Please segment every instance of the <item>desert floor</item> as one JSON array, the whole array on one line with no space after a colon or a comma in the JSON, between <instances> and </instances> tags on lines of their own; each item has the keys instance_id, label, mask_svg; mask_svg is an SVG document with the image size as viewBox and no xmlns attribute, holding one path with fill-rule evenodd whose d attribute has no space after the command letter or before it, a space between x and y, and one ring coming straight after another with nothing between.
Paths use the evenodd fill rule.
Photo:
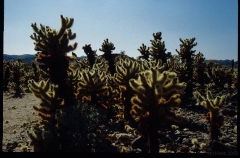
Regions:
<instances>
[{"instance_id":1,"label":"desert floor","mask_svg":"<svg viewBox=\"0 0 240 158\"><path fill-rule=\"evenodd\" d=\"M3 93L3 135L2 148L3 152L21 152L23 148L27 146L27 150L31 152L34 150L30 147L29 142L30 141L27 135L27 129L29 129L30 123L40 118L38 117L34 111L33 106L39 104L40 100L30 93L27 93L23 94L22 98L12 98L12 94L8 93Z\"/></svg>"}]
</instances>

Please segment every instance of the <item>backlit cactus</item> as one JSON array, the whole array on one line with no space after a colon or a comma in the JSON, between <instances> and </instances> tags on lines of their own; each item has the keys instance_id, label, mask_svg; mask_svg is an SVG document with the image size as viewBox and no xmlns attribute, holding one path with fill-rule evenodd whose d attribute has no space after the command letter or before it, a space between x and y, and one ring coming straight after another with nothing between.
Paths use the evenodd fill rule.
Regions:
<instances>
[{"instance_id":1,"label":"backlit cactus","mask_svg":"<svg viewBox=\"0 0 240 158\"><path fill-rule=\"evenodd\" d=\"M137 122L138 121L140 123L140 127L146 128L147 132L146 136L148 140L149 152L159 152L158 131L159 126L162 120L163 122L168 117L176 117L175 114L170 111L170 107L178 107L181 101L179 92L184 90L187 84L178 82L177 74L173 72L165 71L161 73L155 68L150 69L139 73L137 79L130 79L129 84L130 86L137 94L131 98L132 108L130 112ZM143 125L145 122L149 127Z\"/></svg>"},{"instance_id":2,"label":"backlit cactus","mask_svg":"<svg viewBox=\"0 0 240 158\"><path fill-rule=\"evenodd\" d=\"M149 40L151 41L151 45L152 45L150 48L150 54L154 60L162 59L162 63L166 63L168 58L171 58L172 57L170 52L166 53L165 53L167 49L165 47L165 42L160 40L162 40L161 34L162 36L162 33L160 32L156 32L158 33L153 33L154 40Z\"/></svg>"},{"instance_id":3,"label":"backlit cactus","mask_svg":"<svg viewBox=\"0 0 240 158\"><path fill-rule=\"evenodd\" d=\"M193 89L193 84L192 80L193 76L193 63L195 54L194 54L196 50L192 50L197 44L197 42L195 42L195 37L192 38L183 40L181 38L179 39L181 43L180 46L180 50L179 52L176 48L176 51L180 57L180 58L183 64L185 61L186 65L186 75L181 77L183 78L179 81L186 82L187 84L187 86L185 90L185 94L183 95L182 100L189 102L189 100L194 96L192 95Z\"/></svg>"},{"instance_id":4,"label":"backlit cactus","mask_svg":"<svg viewBox=\"0 0 240 158\"><path fill-rule=\"evenodd\" d=\"M141 59L149 61L150 54L149 50L149 46L148 48L145 44L141 44L143 45L139 47L141 48L137 49L141 54L141 56L138 56L138 59Z\"/></svg>"},{"instance_id":5,"label":"backlit cactus","mask_svg":"<svg viewBox=\"0 0 240 158\"><path fill-rule=\"evenodd\" d=\"M140 66L140 71L143 71L148 70L152 68L156 68L157 69L161 72L167 69L167 64L164 63L163 65L161 59L157 59L159 60L152 60L139 62Z\"/></svg>"},{"instance_id":6,"label":"backlit cactus","mask_svg":"<svg viewBox=\"0 0 240 158\"><path fill-rule=\"evenodd\" d=\"M202 89L204 88L204 84L207 82L205 81L207 76L206 77L205 70L205 63L203 63L205 59L203 53L200 52L197 54L196 55L194 63L194 65L195 71L193 71L197 74L196 79L200 85Z\"/></svg>"},{"instance_id":7,"label":"backlit cactus","mask_svg":"<svg viewBox=\"0 0 240 158\"><path fill-rule=\"evenodd\" d=\"M50 82L49 80L45 81L41 80L40 82L36 82L33 80L29 80L29 87L31 92L38 98L43 102L40 105L32 107L39 112L39 116L41 116L43 120L52 121L54 116L53 116L56 111L56 109L61 108L61 104L63 107L64 103L64 100L57 95L57 92L58 86L51 83Z\"/></svg>"},{"instance_id":8,"label":"backlit cactus","mask_svg":"<svg viewBox=\"0 0 240 158\"><path fill-rule=\"evenodd\" d=\"M231 67L226 67L216 63L207 63L207 75L210 79L214 86L210 88L213 88L218 90L225 89L227 85L228 88L226 88L230 90L230 89L233 82L233 77L232 79L233 74L232 69Z\"/></svg>"},{"instance_id":9,"label":"backlit cactus","mask_svg":"<svg viewBox=\"0 0 240 158\"><path fill-rule=\"evenodd\" d=\"M13 62L11 65L10 74L9 78L12 83L9 83L9 86L13 88L15 91L15 93L13 97L20 97L22 96L21 93L22 92L21 81L23 81L22 78L23 78L25 73L24 68L24 64L20 58L18 58L17 61Z\"/></svg>"},{"instance_id":10,"label":"backlit cactus","mask_svg":"<svg viewBox=\"0 0 240 158\"><path fill-rule=\"evenodd\" d=\"M89 71L90 70L86 70L84 71L79 73L78 83L79 98L83 100L81 101L88 102L89 102L96 105L97 104L100 102L101 96L108 95L109 91L108 93L107 80L106 73L102 72L97 69L92 69Z\"/></svg>"},{"instance_id":11,"label":"backlit cactus","mask_svg":"<svg viewBox=\"0 0 240 158\"><path fill-rule=\"evenodd\" d=\"M206 98L203 96L197 91L196 90L193 94L197 101L199 103L207 109L208 109L209 112L207 113L206 118L209 121L210 125L210 139L213 140L218 140L218 138L221 134L220 132L220 128L223 124L223 116L221 115L219 115L219 111L222 107L224 104L226 100L226 95L218 96L214 98L211 91L208 90L206 93Z\"/></svg>"},{"instance_id":12,"label":"backlit cactus","mask_svg":"<svg viewBox=\"0 0 240 158\"><path fill-rule=\"evenodd\" d=\"M39 115L48 122L51 120L51 126L57 127L58 131L58 138L57 143L59 151L63 151L68 149L66 135L68 129L67 125L58 120L55 119L55 115L57 111L57 109L61 111L66 106L75 106L74 103L76 95L76 87L74 90L72 78L75 78L69 76L73 70L70 66L70 61L74 61L77 57L75 53L72 52L72 56L67 56L67 53L76 49L77 43L71 44L73 45L68 45L69 41L74 39L76 36L76 34L72 32L70 28L73 24L74 18L64 18L61 14L61 26L58 31L49 27L40 24L40 30L35 23L31 25L34 31L33 35L29 36L35 41L35 51L41 51L36 54L36 61L40 63L39 67L48 73L50 80L46 81L47 82L41 81L38 83L30 81L29 86L34 94L42 100L42 104L39 106L34 106L35 110L40 111Z\"/></svg>"},{"instance_id":13,"label":"backlit cactus","mask_svg":"<svg viewBox=\"0 0 240 158\"><path fill-rule=\"evenodd\" d=\"M115 50L114 44L113 43L108 41L108 38L107 40L106 38L102 44L102 48L98 49L103 52L104 52L103 57L108 61L109 67L109 72L111 73L112 77L116 71L115 68L114 60L112 55L112 51Z\"/></svg>"},{"instance_id":14,"label":"backlit cactus","mask_svg":"<svg viewBox=\"0 0 240 158\"><path fill-rule=\"evenodd\" d=\"M125 119L129 120L130 118L130 114L131 104L130 100L133 93L130 87L129 86L129 80L136 77L140 70L140 66L139 63L128 58L124 59L120 59L116 66L116 72L114 75L114 79L117 84L118 84L122 93L122 98L121 98L124 103L124 115Z\"/></svg>"},{"instance_id":15,"label":"backlit cactus","mask_svg":"<svg viewBox=\"0 0 240 158\"><path fill-rule=\"evenodd\" d=\"M29 36L34 40L35 40L35 50L37 51L41 51L35 56L37 56L36 61L43 64L41 67L42 68L47 71L50 76L50 78L54 83L58 84L60 89L60 94L58 94L62 96L70 95L71 91L67 85L66 81L67 75L67 71L72 71L69 66L69 61L72 61L77 58L73 55L71 56L67 56L67 53L76 49L77 45L77 42L72 45L68 45L69 41L74 39L76 36L76 34L72 32L70 28L73 24L74 19L72 18L64 18L61 14L61 26L59 30L52 29L48 26L43 26L45 25L40 24L40 30L37 26L36 23L35 23L31 25L34 31L33 35Z\"/></svg>"},{"instance_id":16,"label":"backlit cactus","mask_svg":"<svg viewBox=\"0 0 240 158\"><path fill-rule=\"evenodd\" d=\"M172 132L178 128L168 122L189 121L174 113L174 109L180 106L181 102L185 103L184 98L192 100L191 96L194 95L199 103L209 110L206 117L210 124L210 135L212 140L217 140L220 133L219 129L223 122L223 117L219 115L219 110L224 104L226 99L225 95L214 98L209 90L205 99L198 91L191 93L193 88L199 88L194 86L199 85L207 87L208 90L215 87L221 89L227 86L233 90L237 91L238 79L238 75L232 59L232 67L226 67L219 65L204 63L204 58L202 53L194 54L193 47L197 45L194 38L184 40L180 39L180 50L177 55L172 56L170 52L166 53L165 43L162 41L161 32L153 33L154 40L150 40L152 46L148 47L142 44L138 50L141 54L137 59L124 55L124 50L117 54L112 53L115 48L114 44L107 39L104 40L100 49L104 54L99 56L96 54L97 50L92 50L91 43L82 47L87 57L81 60L77 60L77 55L73 52L77 47L77 42L69 46L69 41L75 39L76 35L71 30L74 20L73 18L66 18L61 15L61 25L59 30L52 29L48 26L42 25L38 28L35 22L32 26L34 33L30 36L35 42L36 60L30 64L25 64L19 59L15 62L11 61L7 62L3 62L4 67L3 72L6 87L7 78L9 78L8 88L15 88L16 83L11 81L14 78L18 80L19 90L25 90L26 83L28 83L28 88L35 96L41 100L41 104L33 106L35 112L41 117L38 123L31 122L31 126L27 133L36 152L47 151L63 152L70 151L83 151L87 152L110 151L115 145L111 137L113 131L117 129L131 133L135 136L142 135L151 153L159 153L159 130L167 126L172 128ZM140 143L139 138L132 140L132 147L142 145L142 152L145 152L145 145ZM124 141L125 137L120 133L122 141L124 145L130 145L130 141ZM125 146L120 152L128 152L128 147ZM71 56L67 56L68 52L72 52ZM13 72L19 72L14 77ZM161 130L161 134L165 133Z\"/></svg>"},{"instance_id":17,"label":"backlit cactus","mask_svg":"<svg viewBox=\"0 0 240 158\"><path fill-rule=\"evenodd\" d=\"M34 123L30 129L27 133L31 140L30 145L34 145L34 151L37 152L55 151L57 151L57 147L55 143L57 142L56 140L57 134L56 136L57 131L54 131L56 130L50 128L46 125L39 123Z\"/></svg>"},{"instance_id":18,"label":"backlit cactus","mask_svg":"<svg viewBox=\"0 0 240 158\"><path fill-rule=\"evenodd\" d=\"M88 45L86 45L82 47L82 48L87 56L88 60L90 64L90 68L92 68L95 62L95 59L97 55L96 52L98 50L93 51L90 44Z\"/></svg>"}]
</instances>

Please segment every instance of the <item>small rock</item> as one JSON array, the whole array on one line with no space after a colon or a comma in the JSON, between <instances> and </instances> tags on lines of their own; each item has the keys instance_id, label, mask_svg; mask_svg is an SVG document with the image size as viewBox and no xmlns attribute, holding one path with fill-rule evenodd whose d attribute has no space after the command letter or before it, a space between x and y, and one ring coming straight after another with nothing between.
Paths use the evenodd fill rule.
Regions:
<instances>
[{"instance_id":1,"label":"small rock","mask_svg":"<svg viewBox=\"0 0 240 158\"><path fill-rule=\"evenodd\" d=\"M236 122L237 122L237 115L236 115L233 117L233 121Z\"/></svg>"},{"instance_id":2,"label":"small rock","mask_svg":"<svg viewBox=\"0 0 240 158\"><path fill-rule=\"evenodd\" d=\"M178 135L182 133L181 131L177 130L173 133L177 135Z\"/></svg>"},{"instance_id":3,"label":"small rock","mask_svg":"<svg viewBox=\"0 0 240 158\"><path fill-rule=\"evenodd\" d=\"M200 150L198 146L197 145L193 145L190 149L195 152L199 152Z\"/></svg>"},{"instance_id":4,"label":"small rock","mask_svg":"<svg viewBox=\"0 0 240 158\"><path fill-rule=\"evenodd\" d=\"M183 144L187 144L185 145L191 144L191 141L187 138L183 138L182 143Z\"/></svg>"},{"instance_id":5,"label":"small rock","mask_svg":"<svg viewBox=\"0 0 240 158\"><path fill-rule=\"evenodd\" d=\"M235 134L237 134L237 128L235 125L236 128L235 128L231 131Z\"/></svg>"}]
</instances>

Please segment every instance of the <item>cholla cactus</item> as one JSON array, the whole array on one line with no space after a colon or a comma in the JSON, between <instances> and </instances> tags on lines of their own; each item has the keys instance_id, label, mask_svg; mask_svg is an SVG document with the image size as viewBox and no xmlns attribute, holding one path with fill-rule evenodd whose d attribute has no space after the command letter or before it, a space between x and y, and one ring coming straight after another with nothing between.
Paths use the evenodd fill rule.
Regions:
<instances>
[{"instance_id":1,"label":"cholla cactus","mask_svg":"<svg viewBox=\"0 0 240 158\"><path fill-rule=\"evenodd\" d=\"M135 120L140 122L140 127L146 128L148 140L149 152L158 152L159 150L158 145L159 147L158 139L156 139L158 134L158 126L160 122L164 122L167 117L171 117L176 118L175 114L170 111L170 107L179 107L181 100L178 91L183 91L186 87L186 83L179 83L177 76L177 74L173 72L165 71L161 73L155 68L150 69L139 73L137 79L130 79L129 84L130 86L137 94L131 98L132 108L130 112L133 116ZM144 122L149 126L147 127L143 126Z\"/></svg>"},{"instance_id":2,"label":"cholla cactus","mask_svg":"<svg viewBox=\"0 0 240 158\"><path fill-rule=\"evenodd\" d=\"M130 100L133 93L130 87L129 86L129 81L131 78L135 78L140 70L140 66L138 62L134 61L129 58L125 58L127 59L120 59L116 66L116 72L118 72L114 74L114 79L115 81L119 86L122 93L122 98L121 98L124 103L124 115L125 119L129 120L130 118L130 114L131 104Z\"/></svg>"},{"instance_id":3,"label":"cholla cactus","mask_svg":"<svg viewBox=\"0 0 240 158\"><path fill-rule=\"evenodd\" d=\"M98 69L102 71L107 74L108 74L108 67L109 69L108 61L101 57L97 57L95 60L96 60L95 64L93 65L93 69Z\"/></svg>"},{"instance_id":4,"label":"cholla cactus","mask_svg":"<svg viewBox=\"0 0 240 158\"><path fill-rule=\"evenodd\" d=\"M88 45L86 45L82 47L82 48L87 56L88 60L90 64L90 68L92 68L95 62L95 57L97 56L96 51L98 50L95 50L93 51L90 44Z\"/></svg>"},{"instance_id":5,"label":"cholla cactus","mask_svg":"<svg viewBox=\"0 0 240 158\"><path fill-rule=\"evenodd\" d=\"M81 71L86 69L90 69L90 64L88 60L88 58L85 58L79 61L76 59L75 58L75 63L72 67L72 69L77 69L81 70Z\"/></svg>"},{"instance_id":6,"label":"cholla cactus","mask_svg":"<svg viewBox=\"0 0 240 158\"><path fill-rule=\"evenodd\" d=\"M35 62L31 62L31 66L33 70L34 75L34 79L37 83L39 81L40 77L39 71L37 66Z\"/></svg>"},{"instance_id":7,"label":"cholla cactus","mask_svg":"<svg viewBox=\"0 0 240 158\"><path fill-rule=\"evenodd\" d=\"M57 145L54 143L58 142L56 140L57 136L56 134L57 132L49 126L39 123L34 123L30 129L30 130L26 132L31 140L30 145L34 145L34 151L37 152L55 151L57 151Z\"/></svg>"},{"instance_id":8,"label":"cholla cactus","mask_svg":"<svg viewBox=\"0 0 240 158\"><path fill-rule=\"evenodd\" d=\"M52 121L54 118L54 116L53 116L57 109L64 105L64 100L57 95L57 92L58 86L51 83L50 84L50 80L45 81L41 80L40 82L36 82L33 80L29 80L29 88L32 93L43 102L41 104L37 106L33 106L34 109L39 112L39 117L40 115L43 120Z\"/></svg>"},{"instance_id":9,"label":"cholla cactus","mask_svg":"<svg viewBox=\"0 0 240 158\"><path fill-rule=\"evenodd\" d=\"M4 92L8 91L8 87L7 87L9 82L10 72L10 62L8 61L3 60L3 91L6 91Z\"/></svg>"},{"instance_id":10,"label":"cholla cactus","mask_svg":"<svg viewBox=\"0 0 240 158\"><path fill-rule=\"evenodd\" d=\"M231 87L236 91L238 91L238 71L234 71L232 76L233 82L232 86Z\"/></svg>"},{"instance_id":11,"label":"cholla cactus","mask_svg":"<svg viewBox=\"0 0 240 158\"><path fill-rule=\"evenodd\" d=\"M203 96L197 91L196 90L193 94L197 101L199 103L207 109L209 110L209 111L206 116L206 119L209 121L210 125L210 139L213 140L218 140L218 136L220 136L221 135L220 130L220 128L223 124L223 116L218 114L220 109L224 104L226 100L226 95L218 96L214 98L211 92L211 91L208 90L206 93L206 98Z\"/></svg>"},{"instance_id":12,"label":"cholla cactus","mask_svg":"<svg viewBox=\"0 0 240 158\"><path fill-rule=\"evenodd\" d=\"M23 80L25 73L24 68L24 64L21 59L18 58L17 61L13 62L11 65L10 74L9 79L11 83L10 83L7 85L15 90L15 93L13 97L21 97L22 95L21 96L22 89L21 85L22 81L26 80L24 78Z\"/></svg>"},{"instance_id":13,"label":"cholla cactus","mask_svg":"<svg viewBox=\"0 0 240 158\"><path fill-rule=\"evenodd\" d=\"M157 34L153 33L154 40L149 40L151 41L151 45L152 45L150 48L150 54L154 60L156 60L161 59L163 63L166 63L168 58L171 58L172 57L170 52L166 53L165 53L167 49L165 47L165 42L160 40L163 38L161 37L162 33L160 32L155 33Z\"/></svg>"},{"instance_id":14,"label":"cholla cactus","mask_svg":"<svg viewBox=\"0 0 240 158\"><path fill-rule=\"evenodd\" d=\"M149 46L148 48L145 44L141 44L143 45L139 47L141 48L137 49L141 54L141 56L138 56L138 59L141 59L149 61L150 54L149 50Z\"/></svg>"},{"instance_id":15,"label":"cholla cactus","mask_svg":"<svg viewBox=\"0 0 240 158\"><path fill-rule=\"evenodd\" d=\"M88 70L82 71L84 72L79 73L78 84L78 88L79 94L78 98L80 98L85 102L90 102L93 104L97 104L100 102L101 98L101 96L108 95L107 79L106 75L107 74L103 72L98 70L99 69L91 69L90 71Z\"/></svg>"},{"instance_id":16,"label":"cholla cactus","mask_svg":"<svg viewBox=\"0 0 240 158\"><path fill-rule=\"evenodd\" d=\"M193 74L193 62L195 54L195 50L191 50L197 45L197 42L195 42L195 37L192 38L183 40L181 38L179 39L181 43L180 46L180 51L176 50L179 55L182 62L182 63L186 62L186 74L183 79L185 80L179 80L187 83L187 86L185 90L185 93L182 99L183 99L188 102L192 98L193 86L192 82Z\"/></svg>"},{"instance_id":17,"label":"cholla cactus","mask_svg":"<svg viewBox=\"0 0 240 158\"><path fill-rule=\"evenodd\" d=\"M68 54L67 53L76 49L77 45L77 42L72 45L68 45L69 41L74 39L76 36L76 34L72 32L70 28L73 24L74 19L72 18L64 18L61 14L61 26L59 30L58 31L47 26L40 24L40 29L37 27L36 23L35 23L31 25L34 31L33 35L29 36L34 40L35 40L35 50L38 51L42 51L36 54L37 58L36 57L36 61L42 63L41 68L45 69L48 73L50 75L50 79L55 83L59 85L60 90L59 95L63 96L61 97L72 95L68 93L73 93L69 89L66 84L67 72L68 71L72 71L69 66L69 61L72 61L76 59L76 56L72 55L71 57L66 55Z\"/></svg>"},{"instance_id":18,"label":"cholla cactus","mask_svg":"<svg viewBox=\"0 0 240 158\"><path fill-rule=\"evenodd\" d=\"M156 60L144 61L140 62L140 71L143 71L148 70L152 68L156 68L157 69L161 72L167 69L167 65L165 64L166 63L162 64L162 60L160 59Z\"/></svg>"},{"instance_id":19,"label":"cholla cactus","mask_svg":"<svg viewBox=\"0 0 240 158\"><path fill-rule=\"evenodd\" d=\"M29 80L29 88L32 93L43 102L39 105L35 106L32 107L38 112L38 115L43 119L40 121L42 127L48 127L48 132L52 133L56 133L54 135L52 134L52 137L54 137L54 139L52 138L51 137L52 142L43 138L42 138L45 131L42 130L45 128L39 128L38 126L34 125L32 127L30 131L28 131L28 134L32 142L35 151L46 151L44 150L52 151L47 149L49 147L50 149L55 148L57 148L57 143L55 147L53 147L54 141L56 136L57 138L56 126L57 122L55 119L55 114L57 109L62 108L64 104L64 100L58 97L56 93L58 87L50 82L49 80L45 81L36 82L33 80Z\"/></svg>"},{"instance_id":20,"label":"cholla cactus","mask_svg":"<svg viewBox=\"0 0 240 158\"><path fill-rule=\"evenodd\" d=\"M114 44L113 43L108 41L108 39L105 39L102 45L102 48L98 49L101 51L105 53L106 54L111 54L113 50L115 50Z\"/></svg>"},{"instance_id":21,"label":"cholla cactus","mask_svg":"<svg viewBox=\"0 0 240 158\"><path fill-rule=\"evenodd\" d=\"M102 45L102 48L98 49L103 52L104 52L103 57L108 61L109 67L109 72L111 73L112 77L116 71L115 68L114 60L112 55L112 51L115 50L114 44L113 43L108 41L108 39L104 40L104 41Z\"/></svg>"},{"instance_id":22,"label":"cholla cactus","mask_svg":"<svg viewBox=\"0 0 240 158\"><path fill-rule=\"evenodd\" d=\"M205 81L207 76L206 77L205 70L205 63L203 63L205 59L203 54L200 52L197 54L196 55L194 63L195 71L193 71L197 74L196 79L200 85L203 90L204 84L207 82Z\"/></svg>"},{"instance_id":23,"label":"cholla cactus","mask_svg":"<svg viewBox=\"0 0 240 158\"><path fill-rule=\"evenodd\" d=\"M214 87L211 87L218 90L221 90L225 88L225 85L227 85L230 89L233 82L232 78L233 74L232 69L228 67L219 64L212 62L214 63L209 62L208 64L207 62L207 75L211 81L214 85Z\"/></svg>"},{"instance_id":24,"label":"cholla cactus","mask_svg":"<svg viewBox=\"0 0 240 158\"><path fill-rule=\"evenodd\" d=\"M175 72L177 75L180 81L182 81L186 80L187 70L186 61L182 63L179 62L181 61L177 58L173 58L168 61L167 62L168 67L167 65L168 69L169 67L168 71Z\"/></svg>"}]
</instances>

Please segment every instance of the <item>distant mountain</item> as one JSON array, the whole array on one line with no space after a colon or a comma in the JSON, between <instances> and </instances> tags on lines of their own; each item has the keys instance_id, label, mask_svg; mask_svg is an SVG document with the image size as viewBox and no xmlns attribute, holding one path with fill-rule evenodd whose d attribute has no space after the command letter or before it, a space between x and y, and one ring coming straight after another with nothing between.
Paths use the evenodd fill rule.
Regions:
<instances>
[{"instance_id":1,"label":"distant mountain","mask_svg":"<svg viewBox=\"0 0 240 158\"><path fill-rule=\"evenodd\" d=\"M22 59L24 63L30 63L36 59L36 56L34 55L29 54L17 55L13 55L3 54L3 60L11 60L15 61L19 58L21 58ZM80 60L81 60L87 56L80 56L82 57L77 57L79 61Z\"/></svg>"},{"instance_id":2,"label":"distant mountain","mask_svg":"<svg viewBox=\"0 0 240 158\"><path fill-rule=\"evenodd\" d=\"M227 66L231 66L231 60L210 60L220 64ZM234 66L238 65L238 61L234 61ZM204 62L211 61L209 60L205 60Z\"/></svg>"},{"instance_id":3,"label":"distant mountain","mask_svg":"<svg viewBox=\"0 0 240 158\"><path fill-rule=\"evenodd\" d=\"M18 57L19 58L21 58L22 59L24 63L30 63L35 60L36 56L34 55L29 54L17 55L13 55L3 54L3 60L11 60L16 61ZM212 60L212 61L222 64L226 66L231 66L231 60ZM81 60L85 58L86 58L86 56L82 56L77 58L79 59L77 60ZM120 54L116 53L113 53L114 57L115 57ZM234 64L235 66L238 65L238 61L235 61ZM209 60L205 60L204 62L211 61ZM98 55L101 56L103 55Z\"/></svg>"}]
</instances>

